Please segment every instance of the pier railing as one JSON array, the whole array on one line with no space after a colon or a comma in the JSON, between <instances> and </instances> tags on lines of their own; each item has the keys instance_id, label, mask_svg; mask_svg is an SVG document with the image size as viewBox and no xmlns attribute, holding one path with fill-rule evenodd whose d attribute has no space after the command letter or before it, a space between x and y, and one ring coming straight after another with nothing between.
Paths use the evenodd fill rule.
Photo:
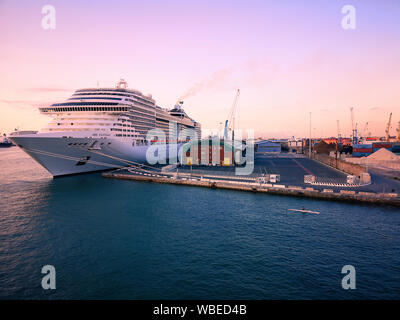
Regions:
<instances>
[{"instance_id":1,"label":"pier railing","mask_svg":"<svg viewBox=\"0 0 400 320\"><path fill-rule=\"evenodd\" d=\"M111 172L102 173L104 177L122 179L153 182L174 184L196 186L200 187L229 189L233 190L257 192L300 197L317 198L327 200L361 202L372 204L382 204L400 206L400 199L398 193L377 193L361 191L357 192L353 190L339 190L339 192L329 189L318 190L311 187L304 188L300 186L289 186L278 184L257 183L253 182L221 180L216 179L191 177L176 177L155 172L147 173L143 171L131 168L131 172L125 173L122 170Z\"/></svg>"},{"instance_id":2,"label":"pier railing","mask_svg":"<svg viewBox=\"0 0 400 320\"><path fill-rule=\"evenodd\" d=\"M304 178L304 183L319 186L342 187L359 187L368 185L372 182L368 181L364 181L361 179L354 176L348 176L346 179L342 178L337 178L319 177L311 175L305 175Z\"/></svg>"}]
</instances>

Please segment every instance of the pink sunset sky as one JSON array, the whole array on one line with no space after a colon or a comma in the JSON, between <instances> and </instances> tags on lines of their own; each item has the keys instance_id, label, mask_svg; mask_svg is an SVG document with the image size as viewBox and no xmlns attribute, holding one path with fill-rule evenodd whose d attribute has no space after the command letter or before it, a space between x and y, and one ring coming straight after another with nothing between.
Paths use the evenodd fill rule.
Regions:
<instances>
[{"instance_id":1,"label":"pink sunset sky","mask_svg":"<svg viewBox=\"0 0 400 320\"><path fill-rule=\"evenodd\" d=\"M390 112L393 112L392 136L400 118L400 0L358 0L204 1L87 1L40 1L0 0L0 132L9 133L17 127L22 130L39 130L50 120L37 112L37 106L65 100L78 88L102 86L113 87L120 78L127 80L129 87L152 94L161 107L172 107L176 101L189 90L193 94L185 98L184 108L189 115L201 123L203 128L217 129L227 117L237 88L241 90L239 101L239 127L254 129L257 136L272 137L308 137L308 112L312 112L313 136L337 136L337 119L343 135L349 135L351 130L350 107L354 107L355 120L362 131L367 121L372 135L383 135ZM56 8L56 30L42 29L42 7L48 4ZM356 29L342 29L342 7L349 4L356 8Z\"/></svg>"}]
</instances>

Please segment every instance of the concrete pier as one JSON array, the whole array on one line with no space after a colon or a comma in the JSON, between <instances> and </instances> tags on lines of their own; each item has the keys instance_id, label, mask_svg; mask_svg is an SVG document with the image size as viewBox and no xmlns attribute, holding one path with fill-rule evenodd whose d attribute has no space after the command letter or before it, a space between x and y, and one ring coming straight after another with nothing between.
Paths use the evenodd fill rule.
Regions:
<instances>
[{"instance_id":1,"label":"concrete pier","mask_svg":"<svg viewBox=\"0 0 400 320\"><path fill-rule=\"evenodd\" d=\"M205 177L193 176L186 174L181 174L177 176L173 174L168 175L156 172L142 172L116 171L103 173L103 177L130 180L172 184L225 189L241 191L265 193L271 194L311 198L335 201L342 201L381 205L385 205L400 206L400 199L398 193L379 193L343 190L336 192L330 189L325 189L321 191L310 187L303 188L299 186L286 186L282 184L273 184L223 179L219 180L215 177L211 179Z\"/></svg>"}]
</instances>

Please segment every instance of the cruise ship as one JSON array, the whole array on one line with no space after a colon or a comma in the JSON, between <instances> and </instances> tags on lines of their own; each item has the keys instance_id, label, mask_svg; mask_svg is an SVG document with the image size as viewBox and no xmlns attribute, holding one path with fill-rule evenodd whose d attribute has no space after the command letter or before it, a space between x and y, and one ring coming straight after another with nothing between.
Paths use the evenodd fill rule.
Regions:
<instances>
[{"instance_id":1,"label":"cruise ship","mask_svg":"<svg viewBox=\"0 0 400 320\"><path fill-rule=\"evenodd\" d=\"M76 90L70 98L63 102L38 108L42 114L52 116L51 120L47 127L38 132L34 131L16 131L10 134L9 138L55 177L118 168L134 164L147 162L147 151L152 144L156 143L161 147L165 147L165 161L170 157L176 157L176 151L189 137L184 134L190 131L195 132L197 138L201 138L201 125L186 114L182 107L182 102L177 103L171 110L159 107L150 94L146 95L137 90L128 89L127 82L121 78L115 88L89 88ZM161 134L155 136L149 141L146 134L153 129Z\"/></svg>"}]
</instances>

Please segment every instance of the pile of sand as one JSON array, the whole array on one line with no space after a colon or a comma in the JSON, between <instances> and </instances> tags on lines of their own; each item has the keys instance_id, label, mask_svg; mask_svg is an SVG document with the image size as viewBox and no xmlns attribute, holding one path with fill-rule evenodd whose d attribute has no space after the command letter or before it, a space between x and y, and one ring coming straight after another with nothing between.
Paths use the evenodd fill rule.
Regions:
<instances>
[{"instance_id":1,"label":"pile of sand","mask_svg":"<svg viewBox=\"0 0 400 320\"><path fill-rule=\"evenodd\" d=\"M382 148L380 149L369 156L368 155L367 160L380 161L400 161L400 157L396 155L390 151L384 148Z\"/></svg>"}]
</instances>

